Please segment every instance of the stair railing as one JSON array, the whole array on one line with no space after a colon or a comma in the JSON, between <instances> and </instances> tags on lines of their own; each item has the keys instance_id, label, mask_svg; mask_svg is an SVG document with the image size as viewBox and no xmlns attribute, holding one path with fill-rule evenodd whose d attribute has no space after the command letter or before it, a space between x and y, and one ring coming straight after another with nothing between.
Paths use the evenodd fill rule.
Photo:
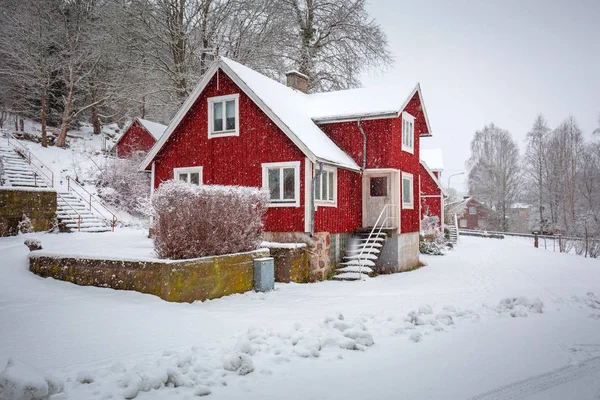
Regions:
<instances>
[{"instance_id":1,"label":"stair railing","mask_svg":"<svg viewBox=\"0 0 600 400\"><path fill-rule=\"evenodd\" d=\"M39 176L43 177L47 184L50 184L50 187L54 187L54 174L52 170L47 166L38 158L26 147L21 144L13 135L5 131L4 133L7 137L7 142L10 147L28 161L29 165L33 166L39 174ZM37 188L37 177L38 173L34 172L34 184Z\"/></svg>"},{"instance_id":2,"label":"stair railing","mask_svg":"<svg viewBox=\"0 0 600 400\"><path fill-rule=\"evenodd\" d=\"M63 203L67 205L77 216L77 229L79 233L81 229L81 222L82 218L78 211L58 192L57 191L57 196L61 198L63 201Z\"/></svg>"},{"instance_id":3,"label":"stair railing","mask_svg":"<svg viewBox=\"0 0 600 400\"><path fill-rule=\"evenodd\" d=\"M359 275L362 281L362 270L361 259L367 249L367 246L370 245L369 250L372 250L375 242L370 240L377 229L377 234L374 235L378 237L384 227L393 228L397 226L396 223L397 215L396 211L397 209L397 205L390 204L386 204L383 208L378 217L373 227L370 232L368 237L366 241L362 247L361 251L358 256L357 260L359 268L358 267ZM388 221L392 222L389 226L387 225Z\"/></svg>"},{"instance_id":4,"label":"stair railing","mask_svg":"<svg viewBox=\"0 0 600 400\"><path fill-rule=\"evenodd\" d=\"M105 205L95 196L83 187L78 181L74 179L67 175L67 186L68 192L75 194L78 197L85 203L88 205L90 211L94 210L100 216L108 222L111 226L112 231L114 232L115 227L117 220L116 215ZM110 219L105 216L104 212L110 214ZM96 206L100 207L102 211L97 208Z\"/></svg>"},{"instance_id":5,"label":"stair railing","mask_svg":"<svg viewBox=\"0 0 600 400\"><path fill-rule=\"evenodd\" d=\"M457 243L459 243L459 239L460 235L459 231L458 220L457 214L454 214L454 227L455 227Z\"/></svg>"}]
</instances>

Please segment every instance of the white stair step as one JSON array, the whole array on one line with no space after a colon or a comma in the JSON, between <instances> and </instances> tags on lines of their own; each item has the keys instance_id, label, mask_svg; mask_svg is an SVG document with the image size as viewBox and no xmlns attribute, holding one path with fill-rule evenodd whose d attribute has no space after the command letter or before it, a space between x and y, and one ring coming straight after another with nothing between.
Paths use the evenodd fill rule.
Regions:
<instances>
[{"instance_id":1,"label":"white stair step","mask_svg":"<svg viewBox=\"0 0 600 400\"><path fill-rule=\"evenodd\" d=\"M349 249L355 250L356 249L361 249L364 247L371 248L369 247L378 248L384 247L382 246L384 245L378 242L366 242L358 245L353 245L349 246Z\"/></svg>"},{"instance_id":2,"label":"white stair step","mask_svg":"<svg viewBox=\"0 0 600 400\"><path fill-rule=\"evenodd\" d=\"M356 266L360 265L361 266L365 266L374 267L376 263L371 260L365 260L361 259L360 261L356 260L351 260L346 262L340 263L340 265L349 266Z\"/></svg>"},{"instance_id":3,"label":"white stair step","mask_svg":"<svg viewBox=\"0 0 600 400\"><path fill-rule=\"evenodd\" d=\"M364 252L361 256L360 253L359 253L351 255L347 255L342 258L349 260L358 259L359 255L361 259L377 260L378 258L378 256L376 255Z\"/></svg>"},{"instance_id":4,"label":"white stair step","mask_svg":"<svg viewBox=\"0 0 600 400\"><path fill-rule=\"evenodd\" d=\"M347 272L336 275L335 275L331 278L335 280L347 281L351 281L367 279L371 278L368 276L369 275L352 272Z\"/></svg>"},{"instance_id":5,"label":"white stair step","mask_svg":"<svg viewBox=\"0 0 600 400\"><path fill-rule=\"evenodd\" d=\"M339 268L335 270L336 274L338 272L342 273L347 272L354 272L358 273L359 272L364 274L368 274L373 273L373 269L369 267L365 266L348 266L340 268Z\"/></svg>"},{"instance_id":6,"label":"white stair step","mask_svg":"<svg viewBox=\"0 0 600 400\"><path fill-rule=\"evenodd\" d=\"M385 241L385 238L377 237L371 237L370 239L366 238L359 238L358 240L361 242L381 242Z\"/></svg>"}]
</instances>

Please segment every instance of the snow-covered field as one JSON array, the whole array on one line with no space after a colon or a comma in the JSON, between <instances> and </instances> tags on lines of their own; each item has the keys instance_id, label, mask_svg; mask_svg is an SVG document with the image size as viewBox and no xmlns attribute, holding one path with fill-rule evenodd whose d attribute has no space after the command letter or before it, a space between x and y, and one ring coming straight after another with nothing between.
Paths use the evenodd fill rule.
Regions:
<instances>
[{"instance_id":1,"label":"snow-covered field","mask_svg":"<svg viewBox=\"0 0 600 400\"><path fill-rule=\"evenodd\" d=\"M28 272L26 238L39 237L48 251L85 252L103 251L107 255L137 254L141 258L152 254L142 230L123 229L113 234L33 234L0 239L0 371L11 357L53 375L64 391L52 399L114 399L135 397L139 399L192 399L205 394L214 399L518 399L598 399L600 395L600 261L535 249L527 239L495 240L463 237L459 247L444 257L421 257L429 265L413 272L382 276L360 282L324 282L313 284L277 284L275 292L235 295L212 301L183 304L167 303L151 295L87 287L38 277ZM16 362L14 368L29 368Z\"/></svg>"}]
</instances>

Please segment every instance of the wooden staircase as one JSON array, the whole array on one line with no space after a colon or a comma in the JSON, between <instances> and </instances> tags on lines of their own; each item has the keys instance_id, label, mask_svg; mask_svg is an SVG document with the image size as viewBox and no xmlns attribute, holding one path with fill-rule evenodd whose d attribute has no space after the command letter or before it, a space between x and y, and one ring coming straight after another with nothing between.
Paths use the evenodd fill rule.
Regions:
<instances>
[{"instance_id":1,"label":"wooden staircase","mask_svg":"<svg viewBox=\"0 0 600 400\"><path fill-rule=\"evenodd\" d=\"M0 186L5 186L19 188L52 188L54 181L52 172L40 162L33 164L31 160L32 155L17 147L8 145L2 140L0 144L0 161L2 165L2 173L0 177ZM103 217L93 212L91 204L86 204L81 197L70 191L57 191L57 219L60 225L70 232L106 232L112 230L111 224Z\"/></svg>"}]
</instances>

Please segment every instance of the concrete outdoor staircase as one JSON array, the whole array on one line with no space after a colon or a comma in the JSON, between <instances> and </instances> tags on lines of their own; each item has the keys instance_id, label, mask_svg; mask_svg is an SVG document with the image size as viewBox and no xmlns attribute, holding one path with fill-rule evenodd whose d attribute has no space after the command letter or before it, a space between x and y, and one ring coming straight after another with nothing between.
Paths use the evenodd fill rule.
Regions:
<instances>
[{"instance_id":1,"label":"concrete outdoor staircase","mask_svg":"<svg viewBox=\"0 0 600 400\"><path fill-rule=\"evenodd\" d=\"M456 226L453 224L450 224L446 225L449 231L450 242L453 244L457 244L458 240L458 232Z\"/></svg>"},{"instance_id":2,"label":"concrete outdoor staircase","mask_svg":"<svg viewBox=\"0 0 600 400\"><path fill-rule=\"evenodd\" d=\"M369 239L370 230L368 231L355 233L350 239L346 248L344 260L336 270L332 279L337 280L344 280L348 281L365 279L374 275L374 268L376 264L387 237L386 232L373 233Z\"/></svg>"},{"instance_id":3,"label":"concrete outdoor staircase","mask_svg":"<svg viewBox=\"0 0 600 400\"><path fill-rule=\"evenodd\" d=\"M111 231L111 227L102 219L90 211L88 205L82 201L79 197L70 192L57 192L57 218L60 224L68 230L72 232L78 231L85 232L104 232ZM46 181L29 163L26 158L14 149L3 143L0 146L0 161L2 164L3 173L0 177L3 186L26 188L49 188L52 184Z\"/></svg>"}]
</instances>

